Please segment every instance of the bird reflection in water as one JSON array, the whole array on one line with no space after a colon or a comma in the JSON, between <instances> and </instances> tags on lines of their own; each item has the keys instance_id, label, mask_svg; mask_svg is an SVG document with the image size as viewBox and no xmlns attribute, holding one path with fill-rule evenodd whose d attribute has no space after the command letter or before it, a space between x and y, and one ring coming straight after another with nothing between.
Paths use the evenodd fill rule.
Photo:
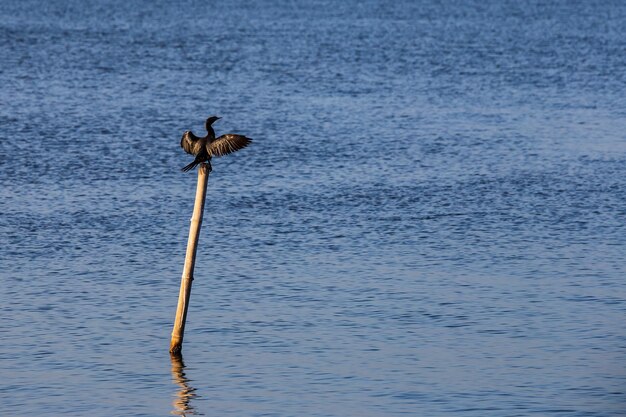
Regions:
<instances>
[{"instance_id":1,"label":"bird reflection in water","mask_svg":"<svg viewBox=\"0 0 626 417\"><path fill-rule=\"evenodd\" d=\"M171 414L180 416L203 415L203 414L197 411L191 404L191 400L197 397L196 389L189 385L189 380L185 375L184 369L185 367L183 360L182 355L171 355L171 361L172 367L171 369L173 382L179 387L175 395L173 403L174 410L172 410Z\"/></svg>"}]
</instances>

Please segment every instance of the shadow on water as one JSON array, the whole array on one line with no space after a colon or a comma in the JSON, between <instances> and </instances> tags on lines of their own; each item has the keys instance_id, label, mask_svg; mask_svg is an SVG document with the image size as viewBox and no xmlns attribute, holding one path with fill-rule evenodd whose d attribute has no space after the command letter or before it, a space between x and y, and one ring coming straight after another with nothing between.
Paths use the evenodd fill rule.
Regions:
<instances>
[{"instance_id":1,"label":"shadow on water","mask_svg":"<svg viewBox=\"0 0 626 417\"><path fill-rule=\"evenodd\" d=\"M170 355L172 367L171 370L173 383L174 382L178 387L172 404L174 408L171 412L171 414L180 416L197 415L204 415L194 408L192 404L192 399L197 398L196 389L190 386L189 381L184 372L185 367L182 355Z\"/></svg>"}]
</instances>

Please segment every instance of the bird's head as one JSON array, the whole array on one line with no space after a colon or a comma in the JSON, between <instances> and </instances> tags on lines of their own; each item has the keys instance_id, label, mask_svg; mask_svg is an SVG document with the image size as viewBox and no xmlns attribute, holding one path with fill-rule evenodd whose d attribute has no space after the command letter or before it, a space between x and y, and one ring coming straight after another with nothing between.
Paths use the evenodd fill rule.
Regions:
<instances>
[{"instance_id":1,"label":"bird's head","mask_svg":"<svg viewBox=\"0 0 626 417\"><path fill-rule=\"evenodd\" d=\"M211 117L207 118L206 123L207 130L214 122L220 119L220 117L216 116L209 116Z\"/></svg>"}]
</instances>

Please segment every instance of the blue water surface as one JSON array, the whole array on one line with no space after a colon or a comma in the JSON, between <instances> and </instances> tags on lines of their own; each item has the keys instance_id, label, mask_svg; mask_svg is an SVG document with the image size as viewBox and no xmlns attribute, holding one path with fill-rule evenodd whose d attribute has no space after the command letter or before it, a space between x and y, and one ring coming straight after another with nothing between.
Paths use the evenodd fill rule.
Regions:
<instances>
[{"instance_id":1,"label":"blue water surface","mask_svg":"<svg viewBox=\"0 0 626 417\"><path fill-rule=\"evenodd\" d=\"M622 1L181 1L0 1L0 416L162 416L171 415L262 416L626 416L626 3ZM242 133L255 139L252 147L213 162L183 351L184 363L170 360L168 349L196 184L196 174L179 172L192 159L179 148L180 135L188 128L201 135L205 117L221 115L216 131Z\"/></svg>"}]
</instances>

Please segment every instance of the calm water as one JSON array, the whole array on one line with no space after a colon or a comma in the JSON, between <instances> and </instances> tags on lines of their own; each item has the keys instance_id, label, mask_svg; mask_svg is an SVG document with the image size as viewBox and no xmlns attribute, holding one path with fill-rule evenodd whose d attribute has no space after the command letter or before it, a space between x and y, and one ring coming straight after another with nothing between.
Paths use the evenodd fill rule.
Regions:
<instances>
[{"instance_id":1,"label":"calm water","mask_svg":"<svg viewBox=\"0 0 626 417\"><path fill-rule=\"evenodd\" d=\"M620 1L584 2L424 1L264 2L20 1L0 1L0 414L4 416L140 416L193 415L238 416L626 416L626 3ZM184 364L170 361L168 350L197 177L178 170L191 160L178 146L186 128L203 135L203 119L212 114L223 116L216 131L242 133L256 139L252 147L213 163L184 348Z\"/></svg>"}]
</instances>

